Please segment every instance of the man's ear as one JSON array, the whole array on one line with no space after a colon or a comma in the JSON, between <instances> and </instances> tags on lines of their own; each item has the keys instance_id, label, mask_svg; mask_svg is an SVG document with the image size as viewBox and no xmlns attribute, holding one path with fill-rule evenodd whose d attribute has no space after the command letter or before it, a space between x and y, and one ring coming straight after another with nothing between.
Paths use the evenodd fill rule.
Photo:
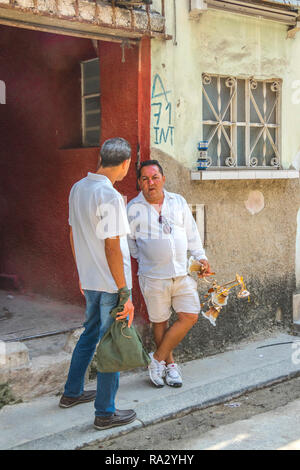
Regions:
<instances>
[{"instance_id":1,"label":"man's ear","mask_svg":"<svg viewBox=\"0 0 300 470\"><path fill-rule=\"evenodd\" d=\"M97 172L101 166L102 160L101 155L99 155L98 159L97 168Z\"/></svg>"},{"instance_id":2,"label":"man's ear","mask_svg":"<svg viewBox=\"0 0 300 470\"><path fill-rule=\"evenodd\" d=\"M129 160L130 163L131 159L132 158L124 160L122 163L122 169L125 169L128 163L128 160Z\"/></svg>"}]
</instances>

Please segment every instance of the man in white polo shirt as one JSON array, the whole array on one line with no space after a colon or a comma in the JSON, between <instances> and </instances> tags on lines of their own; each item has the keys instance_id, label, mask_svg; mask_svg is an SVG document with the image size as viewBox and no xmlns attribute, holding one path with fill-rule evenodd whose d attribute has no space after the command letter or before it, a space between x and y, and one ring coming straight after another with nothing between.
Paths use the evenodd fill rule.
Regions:
<instances>
[{"instance_id":1,"label":"man in white polo shirt","mask_svg":"<svg viewBox=\"0 0 300 470\"><path fill-rule=\"evenodd\" d=\"M130 231L123 197L112 187L116 181L121 181L127 174L131 159L131 149L129 143L121 138L115 138L106 141L101 148L98 168L96 173L90 173L73 186L70 193L69 206L70 241L79 276L79 284L86 301L86 315L85 328L73 352L70 368L63 395L58 406L65 408L95 400L95 415L94 428L103 429L128 424L136 418L134 410L115 410L115 398L119 384L119 373L97 373L97 391L84 391L84 379L87 368L93 357L97 343L112 323L111 310L118 305L125 308L118 314L117 321L129 317L128 326L131 326L134 314L134 308L130 298L130 290L132 286L130 253L128 248L127 235Z\"/></svg>"},{"instance_id":2,"label":"man in white polo shirt","mask_svg":"<svg viewBox=\"0 0 300 470\"><path fill-rule=\"evenodd\" d=\"M187 274L187 249L204 267L203 275L208 274L210 269L193 216L184 198L178 194L167 192L164 188L165 179L161 165L155 160L149 160L141 164L138 174L138 180L141 190L140 194L128 204L127 209L131 232L128 238L131 255L138 260L138 271L140 287L147 307L149 318L153 325L154 340L157 348L155 352L150 354L152 361L149 367L150 380L158 387L164 386L164 379L169 386L178 387L182 386L182 376L179 368L174 361L173 350L182 340L188 332L197 321L200 310L200 304L196 281ZM169 329L169 321L171 314L171 305L177 313L177 319Z\"/></svg>"}]
</instances>

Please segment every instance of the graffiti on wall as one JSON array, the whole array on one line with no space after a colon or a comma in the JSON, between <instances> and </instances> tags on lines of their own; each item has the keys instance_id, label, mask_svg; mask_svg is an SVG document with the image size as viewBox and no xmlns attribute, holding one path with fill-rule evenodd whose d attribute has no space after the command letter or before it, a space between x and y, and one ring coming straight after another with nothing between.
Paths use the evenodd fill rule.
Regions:
<instances>
[{"instance_id":1,"label":"graffiti on wall","mask_svg":"<svg viewBox=\"0 0 300 470\"><path fill-rule=\"evenodd\" d=\"M6 104L6 87L4 81L0 80L0 104Z\"/></svg>"},{"instance_id":2,"label":"graffiti on wall","mask_svg":"<svg viewBox=\"0 0 300 470\"><path fill-rule=\"evenodd\" d=\"M169 90L167 91L159 74L154 75L151 98L151 104L153 116L154 143L159 145L165 143L170 143L173 147L174 141L174 127L172 123L172 104L169 98L171 91Z\"/></svg>"}]
</instances>

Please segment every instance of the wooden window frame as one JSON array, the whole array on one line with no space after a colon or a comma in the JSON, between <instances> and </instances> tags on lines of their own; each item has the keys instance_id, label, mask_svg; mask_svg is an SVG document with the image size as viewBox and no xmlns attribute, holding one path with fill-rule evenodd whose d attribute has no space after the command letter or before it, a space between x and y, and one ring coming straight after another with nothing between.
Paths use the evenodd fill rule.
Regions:
<instances>
[{"instance_id":1,"label":"wooden window frame","mask_svg":"<svg viewBox=\"0 0 300 470\"><path fill-rule=\"evenodd\" d=\"M87 62L98 61L99 63L99 58L94 58L87 60L81 62L81 101L82 107L81 105L82 113L82 145L85 147L95 147L97 143L92 143L88 142L86 137L87 131L99 130L99 140L98 147L100 144L100 120L99 122L99 126L95 127L86 127L86 118L87 114L97 113L98 111L86 111L86 100L90 98L99 98L99 111L101 116L100 102L100 98L101 92L97 93L85 94L84 87L85 80L84 73L84 66ZM99 81L100 79L100 72L99 74Z\"/></svg>"}]
</instances>

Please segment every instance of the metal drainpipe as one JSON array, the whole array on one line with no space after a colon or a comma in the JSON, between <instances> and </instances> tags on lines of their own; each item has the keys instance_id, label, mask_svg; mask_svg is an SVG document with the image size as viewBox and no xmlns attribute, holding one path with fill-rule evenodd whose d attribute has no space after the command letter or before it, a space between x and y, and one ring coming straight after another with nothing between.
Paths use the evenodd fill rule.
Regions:
<instances>
[{"instance_id":1,"label":"metal drainpipe","mask_svg":"<svg viewBox=\"0 0 300 470\"><path fill-rule=\"evenodd\" d=\"M164 22L164 26L163 30L164 36L166 33L166 25L165 10L165 0L161 0L161 13L165 20Z\"/></svg>"},{"instance_id":2,"label":"metal drainpipe","mask_svg":"<svg viewBox=\"0 0 300 470\"><path fill-rule=\"evenodd\" d=\"M173 45L177 46L177 15L176 4L176 0L173 0L173 4L174 20L174 32Z\"/></svg>"},{"instance_id":3,"label":"metal drainpipe","mask_svg":"<svg viewBox=\"0 0 300 470\"><path fill-rule=\"evenodd\" d=\"M150 10L150 6L148 3L146 6L146 10L148 21L147 27L148 31L148 33L151 33L151 23Z\"/></svg>"}]
</instances>

